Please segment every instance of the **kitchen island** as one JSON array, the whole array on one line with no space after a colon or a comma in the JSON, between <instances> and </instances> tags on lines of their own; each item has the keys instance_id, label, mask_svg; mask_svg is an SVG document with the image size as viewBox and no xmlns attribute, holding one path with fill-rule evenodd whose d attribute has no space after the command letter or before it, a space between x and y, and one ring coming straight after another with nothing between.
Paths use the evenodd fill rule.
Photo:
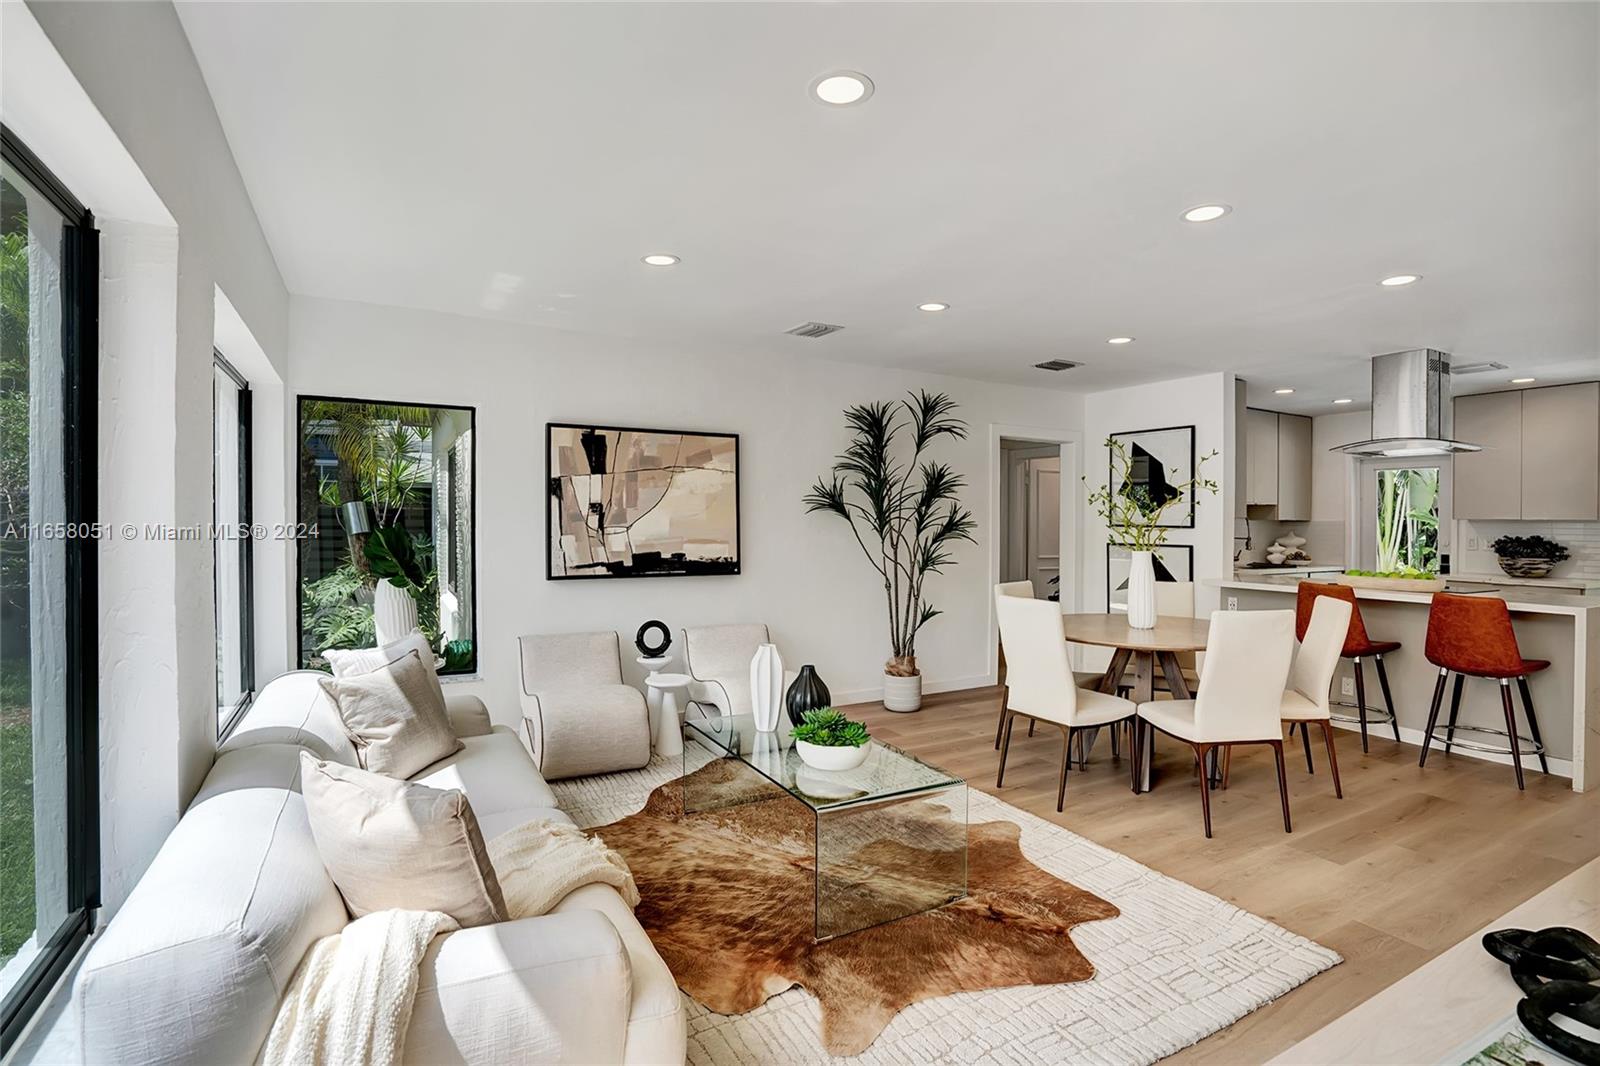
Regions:
<instances>
[{"instance_id":1,"label":"kitchen island","mask_svg":"<svg viewBox=\"0 0 1600 1066\"><path fill-rule=\"evenodd\" d=\"M1600 594L1564 592L1520 585L1488 588L1474 583L1450 591L1500 598L1508 604L1523 657L1551 660L1551 667L1530 677L1530 686L1552 773L1571 778L1574 791L1600 786ZM1384 657L1391 683L1402 743L1421 744L1438 672L1425 658L1423 652L1431 593L1357 588L1356 594L1368 632L1376 639L1401 641L1401 649ZM1298 579L1284 574L1206 582L1219 590L1221 605L1242 610L1292 609ZM1461 723L1493 726L1504 722L1495 683L1469 678L1461 708ZM1334 699L1347 707L1354 701L1347 693L1353 666L1342 660L1334 682ZM1384 705L1368 671L1369 734L1377 738L1388 734L1387 723L1374 728L1371 711ZM1457 750L1462 755L1509 763L1509 756ZM1538 772L1538 760L1530 755L1523 758L1525 771ZM1434 742L1429 758L1444 757L1441 744Z\"/></svg>"}]
</instances>

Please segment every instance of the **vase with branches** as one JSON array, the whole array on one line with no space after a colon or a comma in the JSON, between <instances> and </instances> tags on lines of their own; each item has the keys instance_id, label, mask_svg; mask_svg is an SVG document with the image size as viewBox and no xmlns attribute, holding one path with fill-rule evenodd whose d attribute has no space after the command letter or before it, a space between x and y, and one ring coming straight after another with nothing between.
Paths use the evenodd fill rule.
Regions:
<instances>
[{"instance_id":1,"label":"vase with branches","mask_svg":"<svg viewBox=\"0 0 1600 1066\"><path fill-rule=\"evenodd\" d=\"M947 394L921 391L897 402L874 402L850 407L843 413L852 437L829 473L819 478L803 499L808 512L830 512L845 521L881 582L887 606L890 658L885 662L886 707L914 711L920 704L920 672L916 657L916 639L924 626L941 613L925 596L925 579L954 562L953 548L961 541L973 542L974 518L958 497L966 482L948 463L935 461L925 454L943 438L962 441L967 435L966 423L953 415L958 406Z\"/></svg>"},{"instance_id":2,"label":"vase with branches","mask_svg":"<svg viewBox=\"0 0 1600 1066\"><path fill-rule=\"evenodd\" d=\"M1110 452L1110 476L1106 485L1090 490L1087 503L1106 525L1111 545L1128 549L1132 556L1129 575L1128 620L1133 628L1153 628L1156 622L1154 560L1172 528L1163 524L1165 513L1187 495L1197 505L1200 492L1217 493L1218 483L1204 474L1204 465L1219 454L1214 450L1197 458L1193 474L1187 482L1178 480L1179 472L1173 468L1159 490L1153 490L1147 480L1136 477L1135 460L1124 442L1109 436L1104 444Z\"/></svg>"}]
</instances>

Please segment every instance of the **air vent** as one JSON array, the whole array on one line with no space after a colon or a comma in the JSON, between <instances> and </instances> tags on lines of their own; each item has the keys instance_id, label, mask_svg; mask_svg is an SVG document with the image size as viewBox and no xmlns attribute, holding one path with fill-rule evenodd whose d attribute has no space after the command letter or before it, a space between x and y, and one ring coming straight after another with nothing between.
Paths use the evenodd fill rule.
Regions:
<instances>
[{"instance_id":1,"label":"air vent","mask_svg":"<svg viewBox=\"0 0 1600 1066\"><path fill-rule=\"evenodd\" d=\"M820 338L843 330L843 326L812 321L808 321L783 332L789 335L808 338Z\"/></svg>"},{"instance_id":2,"label":"air vent","mask_svg":"<svg viewBox=\"0 0 1600 1066\"><path fill-rule=\"evenodd\" d=\"M1456 364L1451 366L1449 371L1452 377L1493 371L1503 371L1509 368L1506 364L1493 361L1470 364Z\"/></svg>"},{"instance_id":3,"label":"air vent","mask_svg":"<svg viewBox=\"0 0 1600 1066\"><path fill-rule=\"evenodd\" d=\"M1075 362L1059 359L1054 359L1044 362L1034 364L1035 368L1055 372L1060 372L1075 368L1083 364Z\"/></svg>"}]
</instances>

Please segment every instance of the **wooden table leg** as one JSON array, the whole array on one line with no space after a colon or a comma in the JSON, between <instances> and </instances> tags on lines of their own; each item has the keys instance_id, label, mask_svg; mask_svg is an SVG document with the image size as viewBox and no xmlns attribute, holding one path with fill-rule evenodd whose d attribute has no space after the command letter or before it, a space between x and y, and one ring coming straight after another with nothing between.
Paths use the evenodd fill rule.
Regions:
<instances>
[{"instance_id":1,"label":"wooden table leg","mask_svg":"<svg viewBox=\"0 0 1600 1066\"><path fill-rule=\"evenodd\" d=\"M1136 704L1152 702L1154 695L1155 654L1148 652L1137 651L1132 653L1134 665L1134 680L1132 698ZM1154 728L1143 730L1145 737L1140 756L1136 761L1140 768L1140 773L1134 783L1134 792L1149 791L1153 782L1153 768Z\"/></svg>"}]
</instances>

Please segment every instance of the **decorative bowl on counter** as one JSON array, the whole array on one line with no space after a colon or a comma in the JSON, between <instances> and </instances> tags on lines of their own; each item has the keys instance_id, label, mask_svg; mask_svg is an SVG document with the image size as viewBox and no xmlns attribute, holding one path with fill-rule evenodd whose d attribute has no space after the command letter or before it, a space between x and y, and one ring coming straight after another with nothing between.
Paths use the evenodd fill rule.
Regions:
<instances>
[{"instance_id":1,"label":"decorative bowl on counter","mask_svg":"<svg viewBox=\"0 0 1600 1066\"><path fill-rule=\"evenodd\" d=\"M1509 576L1520 578L1547 578L1555 565L1555 560L1540 558L1516 558L1496 557L1500 568Z\"/></svg>"},{"instance_id":2,"label":"decorative bowl on counter","mask_svg":"<svg viewBox=\"0 0 1600 1066\"><path fill-rule=\"evenodd\" d=\"M1418 592L1432 592L1443 591L1447 584L1444 578L1434 575L1409 575L1402 573L1373 573L1358 571L1335 575L1332 581L1353 587Z\"/></svg>"}]
</instances>

